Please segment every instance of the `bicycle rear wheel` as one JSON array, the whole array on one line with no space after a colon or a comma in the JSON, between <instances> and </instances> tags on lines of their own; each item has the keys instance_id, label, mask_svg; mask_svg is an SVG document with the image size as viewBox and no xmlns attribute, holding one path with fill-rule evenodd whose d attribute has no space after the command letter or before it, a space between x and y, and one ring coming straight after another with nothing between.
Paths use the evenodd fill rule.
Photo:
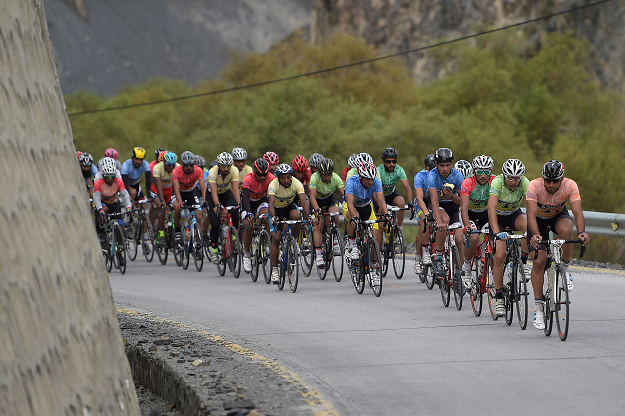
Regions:
<instances>
[{"instance_id":1,"label":"bicycle rear wheel","mask_svg":"<svg viewBox=\"0 0 625 416\"><path fill-rule=\"evenodd\" d=\"M332 267L334 276L336 282L341 282L342 278L344 266L344 252L343 239L338 228L333 228L332 231ZM340 254L334 253L334 249L335 245L339 247Z\"/></svg>"},{"instance_id":2,"label":"bicycle rear wheel","mask_svg":"<svg viewBox=\"0 0 625 416\"><path fill-rule=\"evenodd\" d=\"M461 265L458 248L456 246L452 246L450 250L450 258L451 262L449 267L451 275L452 281L452 285L454 296L455 303L457 310L461 310L463 303L463 297L465 293L465 289L461 278Z\"/></svg>"},{"instance_id":3,"label":"bicycle rear wheel","mask_svg":"<svg viewBox=\"0 0 625 416\"><path fill-rule=\"evenodd\" d=\"M403 276L405 268L405 247L403 235L401 228L396 225L393 228L393 242L391 247L393 251L392 259L394 272L397 279L401 279Z\"/></svg>"},{"instance_id":4,"label":"bicycle rear wheel","mask_svg":"<svg viewBox=\"0 0 625 416\"><path fill-rule=\"evenodd\" d=\"M515 301L518 321L521 329L525 330L527 326L528 310L528 293L525 272L523 263L521 261L517 261L515 267L513 280L515 283Z\"/></svg>"},{"instance_id":5,"label":"bicycle rear wheel","mask_svg":"<svg viewBox=\"0 0 625 416\"><path fill-rule=\"evenodd\" d=\"M490 313L493 320L498 320L498 316L495 311L496 299L496 291L494 282L493 269L494 264L492 254L488 254L485 259L486 267L485 274L486 272L486 291L488 295L488 300Z\"/></svg>"},{"instance_id":6,"label":"bicycle rear wheel","mask_svg":"<svg viewBox=\"0 0 625 416\"><path fill-rule=\"evenodd\" d=\"M569 319L569 299L567 279L562 264L557 264L555 271L556 276L554 288L554 301L556 321L558 329L558 333L561 341L565 341L568 335Z\"/></svg>"},{"instance_id":7,"label":"bicycle rear wheel","mask_svg":"<svg viewBox=\"0 0 625 416\"><path fill-rule=\"evenodd\" d=\"M270 284L271 282L272 263L271 260L271 242L269 234L265 229L260 232L260 241L258 249L258 264L260 268L262 268L264 279L266 284Z\"/></svg>"},{"instance_id":8,"label":"bicycle rear wheel","mask_svg":"<svg viewBox=\"0 0 625 416\"><path fill-rule=\"evenodd\" d=\"M240 276L241 268L241 257L238 233L236 228L230 225L229 229L230 247L230 252L229 267L233 274L236 279Z\"/></svg>"},{"instance_id":9,"label":"bicycle rear wheel","mask_svg":"<svg viewBox=\"0 0 625 416\"><path fill-rule=\"evenodd\" d=\"M291 292L294 293L297 289L298 282L299 264L299 249L296 241L294 237L290 237L288 243L288 266L287 268L289 285Z\"/></svg>"},{"instance_id":10,"label":"bicycle rear wheel","mask_svg":"<svg viewBox=\"0 0 625 416\"><path fill-rule=\"evenodd\" d=\"M481 283L482 262L480 261L480 257L474 257L472 266L471 273L472 286L470 291L471 303L474 314L479 317L481 315L483 304L483 296L482 292Z\"/></svg>"},{"instance_id":11,"label":"bicycle rear wheel","mask_svg":"<svg viewBox=\"0 0 625 416\"><path fill-rule=\"evenodd\" d=\"M194 263L197 271L201 273L202 267L203 269L204 256L202 244L202 234L201 229L199 223L195 223L193 229L193 251Z\"/></svg>"},{"instance_id":12,"label":"bicycle rear wheel","mask_svg":"<svg viewBox=\"0 0 625 416\"><path fill-rule=\"evenodd\" d=\"M301 256L301 266L304 276L308 277L311 273L314 262L314 246L312 238L312 234L308 232L308 224L302 224L299 235L298 239Z\"/></svg>"}]
</instances>

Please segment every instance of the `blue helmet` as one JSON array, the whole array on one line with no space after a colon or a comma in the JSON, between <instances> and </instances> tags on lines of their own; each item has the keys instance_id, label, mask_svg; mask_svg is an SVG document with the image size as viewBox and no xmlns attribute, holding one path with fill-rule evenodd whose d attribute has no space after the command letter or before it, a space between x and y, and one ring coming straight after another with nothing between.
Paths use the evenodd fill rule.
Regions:
<instances>
[{"instance_id":1,"label":"blue helmet","mask_svg":"<svg viewBox=\"0 0 625 416\"><path fill-rule=\"evenodd\" d=\"M171 165L175 164L177 161L177 156L176 154L172 152L167 152L164 158L165 163Z\"/></svg>"}]
</instances>

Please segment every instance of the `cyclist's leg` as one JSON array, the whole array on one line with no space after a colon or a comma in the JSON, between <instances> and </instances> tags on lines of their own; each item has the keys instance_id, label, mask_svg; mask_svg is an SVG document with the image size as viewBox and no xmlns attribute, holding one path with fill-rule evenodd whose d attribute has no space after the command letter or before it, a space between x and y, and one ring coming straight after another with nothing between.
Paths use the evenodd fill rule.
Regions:
<instances>
[{"instance_id":1,"label":"cyclist's leg","mask_svg":"<svg viewBox=\"0 0 625 416\"><path fill-rule=\"evenodd\" d=\"M377 241L379 247L382 247L382 240L384 232L384 229L379 227L379 223L376 223L371 226L373 236ZM369 204L370 213L368 217L364 218L368 220L373 220L377 219L374 209L372 204ZM375 256L375 252L372 253L372 261L376 262L378 260Z\"/></svg>"},{"instance_id":2,"label":"cyclist's leg","mask_svg":"<svg viewBox=\"0 0 625 416\"><path fill-rule=\"evenodd\" d=\"M446 205L445 209L449 217L449 225L462 225L459 208L458 206L449 205L449 209ZM460 258L464 258L464 254L463 233L457 230L454 234L456 244L459 254Z\"/></svg>"},{"instance_id":3,"label":"cyclist's leg","mask_svg":"<svg viewBox=\"0 0 625 416\"><path fill-rule=\"evenodd\" d=\"M564 208L562 212L555 218L555 232L563 239L573 239L573 223L570 217L566 208ZM566 244L562 246L562 259L564 263L570 262L572 255L574 244Z\"/></svg>"},{"instance_id":4,"label":"cyclist's leg","mask_svg":"<svg viewBox=\"0 0 625 416\"><path fill-rule=\"evenodd\" d=\"M211 227L210 231L211 249L217 249L217 242L219 235L219 229L221 224L220 217L220 213L215 211L215 205L211 195L207 192L206 198L208 206L208 223L210 223ZM206 220L205 218L204 224L205 228L207 228Z\"/></svg>"},{"instance_id":5,"label":"cyclist's leg","mask_svg":"<svg viewBox=\"0 0 625 416\"><path fill-rule=\"evenodd\" d=\"M400 208L404 208L405 206L405 201L403 197L396 190L389 196L393 197L392 201L391 201L393 206L394 205ZM407 211L398 211L397 214L397 223L401 228L403 225L404 220L405 216L405 212Z\"/></svg>"},{"instance_id":6,"label":"cyclist's leg","mask_svg":"<svg viewBox=\"0 0 625 416\"><path fill-rule=\"evenodd\" d=\"M437 260L442 258L442 253L444 249L445 243L445 239L448 231L444 230L440 230L436 232ZM440 226L443 225L449 226L450 220L449 216L443 207L439 207L442 224L436 224Z\"/></svg>"},{"instance_id":7,"label":"cyclist's leg","mask_svg":"<svg viewBox=\"0 0 625 416\"><path fill-rule=\"evenodd\" d=\"M525 233L527 230L527 216L521 213L515 220L514 225L514 229L521 232ZM528 247L527 240L523 239L521 242L522 260L523 264L527 264L528 254Z\"/></svg>"},{"instance_id":8,"label":"cyclist's leg","mask_svg":"<svg viewBox=\"0 0 625 416\"><path fill-rule=\"evenodd\" d=\"M495 240L492 228L490 232L491 241L495 241L495 247L493 273L495 284L495 288L497 292L497 298L501 299L501 290L503 287L503 276L506 253L506 241ZM500 231L503 231L508 224L508 219L504 216L497 215Z\"/></svg>"},{"instance_id":9,"label":"cyclist's leg","mask_svg":"<svg viewBox=\"0 0 625 416\"><path fill-rule=\"evenodd\" d=\"M295 204L291 204L291 209L288 215L289 215L289 219L294 220L299 220L301 219L301 215ZM296 237L296 239L299 234L300 228L301 228L301 224L293 224L292 229L292 235Z\"/></svg>"},{"instance_id":10,"label":"cyclist's leg","mask_svg":"<svg viewBox=\"0 0 625 416\"><path fill-rule=\"evenodd\" d=\"M219 199L221 203L225 206L233 206L237 205L236 201L233 194L231 190L229 190L223 194L221 194ZM240 219L238 210L230 211L232 219L233 226L238 229L239 225L239 219Z\"/></svg>"}]
</instances>

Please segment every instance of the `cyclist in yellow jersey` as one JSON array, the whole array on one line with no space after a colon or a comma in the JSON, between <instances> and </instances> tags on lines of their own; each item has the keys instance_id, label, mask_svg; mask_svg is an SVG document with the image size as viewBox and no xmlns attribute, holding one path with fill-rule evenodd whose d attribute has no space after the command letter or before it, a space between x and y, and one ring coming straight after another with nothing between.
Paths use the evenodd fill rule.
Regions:
<instances>
[{"instance_id":1,"label":"cyclist in yellow jersey","mask_svg":"<svg viewBox=\"0 0 625 416\"><path fill-rule=\"evenodd\" d=\"M241 187L243 183L243 180L247 174L254 172L251 166L246 165L246 160L248 156L247 152L243 148L237 147L232 150L232 154L234 162L234 166L239 170L239 186Z\"/></svg>"},{"instance_id":2,"label":"cyclist in yellow jersey","mask_svg":"<svg viewBox=\"0 0 625 416\"><path fill-rule=\"evenodd\" d=\"M269 184L268 191L268 208L271 219L274 226L278 219L283 220L287 219L296 220L301 219L300 214L294 202L296 195L304 208L305 219L309 217L309 211L303 186L300 181L293 177L293 169L287 164L279 164L276 169L276 178ZM277 229L275 234L272 239L272 247L271 251L272 263L272 270L271 279L274 284L277 284L279 280L279 274L277 266L279 246L281 239L281 231ZM293 236L298 236L301 224L295 224L292 229Z\"/></svg>"}]
</instances>

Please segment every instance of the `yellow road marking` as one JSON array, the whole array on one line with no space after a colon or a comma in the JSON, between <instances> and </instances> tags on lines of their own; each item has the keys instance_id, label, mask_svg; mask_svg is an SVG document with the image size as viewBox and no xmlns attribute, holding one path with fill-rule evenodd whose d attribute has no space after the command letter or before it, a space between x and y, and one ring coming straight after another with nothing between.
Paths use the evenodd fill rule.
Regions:
<instances>
[{"instance_id":1,"label":"yellow road marking","mask_svg":"<svg viewBox=\"0 0 625 416\"><path fill-rule=\"evenodd\" d=\"M199 333L206 339L217 344L225 347L249 359L259 363L282 377L284 380L297 386L298 390L311 409L315 416L338 416L339 414L328 401L324 399L320 392L319 392L307 383L297 374L286 367L259 354L243 346L227 341L220 336L214 335L210 333L176 321L150 315L152 317L160 321L172 324L181 328L192 330ZM129 315L148 315L131 309L115 307L117 312Z\"/></svg>"},{"instance_id":2,"label":"yellow road marking","mask_svg":"<svg viewBox=\"0 0 625 416\"><path fill-rule=\"evenodd\" d=\"M570 266L570 268L578 270L588 270L602 273L623 274L625 275L625 271L617 270L613 270L598 268L585 267L577 266Z\"/></svg>"}]
</instances>

